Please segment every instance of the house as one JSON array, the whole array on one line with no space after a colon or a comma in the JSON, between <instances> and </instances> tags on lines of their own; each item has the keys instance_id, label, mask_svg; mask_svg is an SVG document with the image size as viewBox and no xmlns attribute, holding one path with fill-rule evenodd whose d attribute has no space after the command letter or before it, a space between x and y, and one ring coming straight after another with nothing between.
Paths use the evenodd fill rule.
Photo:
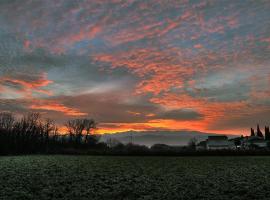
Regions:
<instances>
[{"instance_id":1,"label":"house","mask_svg":"<svg viewBox=\"0 0 270 200\"><path fill-rule=\"evenodd\" d=\"M227 136L221 135L219 136L208 136L208 139L206 141L206 149L211 150L217 150L230 149L234 149L236 148L234 143L233 141L229 141Z\"/></svg>"},{"instance_id":2,"label":"house","mask_svg":"<svg viewBox=\"0 0 270 200\"><path fill-rule=\"evenodd\" d=\"M267 148L268 146L268 141L264 140L264 138L257 136L248 136L244 138L243 137L242 143L242 145L241 143L243 149L247 149L262 148Z\"/></svg>"},{"instance_id":3,"label":"house","mask_svg":"<svg viewBox=\"0 0 270 200\"><path fill-rule=\"evenodd\" d=\"M265 129L265 137L261 131L259 125L257 125L257 132L252 128L251 127L251 132L250 136L243 137L241 141L241 148L244 149L257 149L268 148L269 146L270 138L270 134L269 127L266 126Z\"/></svg>"},{"instance_id":4,"label":"house","mask_svg":"<svg viewBox=\"0 0 270 200\"><path fill-rule=\"evenodd\" d=\"M239 136L241 137L230 138L229 141L234 144L236 149L241 149L242 148L242 144L241 146L244 136Z\"/></svg>"}]
</instances>

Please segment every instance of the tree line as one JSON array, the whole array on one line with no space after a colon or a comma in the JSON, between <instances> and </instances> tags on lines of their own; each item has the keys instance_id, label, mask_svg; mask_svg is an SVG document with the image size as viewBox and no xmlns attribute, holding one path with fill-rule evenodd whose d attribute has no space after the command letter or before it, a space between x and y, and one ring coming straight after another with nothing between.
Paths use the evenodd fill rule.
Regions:
<instances>
[{"instance_id":1,"label":"tree line","mask_svg":"<svg viewBox=\"0 0 270 200\"><path fill-rule=\"evenodd\" d=\"M0 155L33 154L78 154L111 155L159 155L176 154L188 150L192 150L189 146L188 148L176 147L169 147L168 145L158 144L154 145L150 148L143 145L139 145L131 143L126 144L110 139L105 143L100 141L100 136L93 133L96 128L97 130L97 124L94 119L82 118L68 120L64 125L66 130L64 134L59 132L59 129L54 121L50 119L43 119L40 113L33 112L26 114L19 118L16 118L15 115L9 112L0 112Z\"/></svg>"},{"instance_id":2,"label":"tree line","mask_svg":"<svg viewBox=\"0 0 270 200\"><path fill-rule=\"evenodd\" d=\"M265 140L270 141L270 133L269 126L265 126L265 135L263 135L262 131L260 129L259 125L257 125L257 131L255 135L255 131L252 127L251 129L251 133L250 136L252 137L256 136L260 138L264 138Z\"/></svg>"},{"instance_id":3,"label":"tree line","mask_svg":"<svg viewBox=\"0 0 270 200\"><path fill-rule=\"evenodd\" d=\"M95 134L94 131L97 127L95 120L86 118L74 119L69 120L64 124L65 128L65 134L60 133L59 129L54 121L50 119L43 119L40 113L28 113L19 118L15 117L15 115L9 112L0 112L0 155L33 154L80 154L103 155L161 155L166 156L179 155L184 156L197 155L201 156L206 155L270 155L270 149L256 150L258 151L248 150L237 151L233 150L205 151L196 151L196 145L197 141L195 139L191 139L187 146L179 147L175 147L162 144L156 144L149 148L143 145L139 145L131 143L125 144L113 139L109 139L106 143L100 141L100 136ZM270 136L269 127L265 127L265 140L269 140ZM264 136L257 125L257 136L262 137ZM251 136L255 136L255 131L251 128ZM236 141L242 138L235 138Z\"/></svg>"},{"instance_id":4,"label":"tree line","mask_svg":"<svg viewBox=\"0 0 270 200\"><path fill-rule=\"evenodd\" d=\"M59 129L54 121L50 119L42 119L40 113L29 113L25 115L20 118L16 118L14 114L7 112L0 112L0 154L20 154L37 153L56 152L62 149L68 148L71 149L82 149L93 148L98 146L99 137L97 135L93 134L93 130L96 129L96 122L92 119L74 119L68 120L65 124L67 134L60 134Z\"/></svg>"}]
</instances>

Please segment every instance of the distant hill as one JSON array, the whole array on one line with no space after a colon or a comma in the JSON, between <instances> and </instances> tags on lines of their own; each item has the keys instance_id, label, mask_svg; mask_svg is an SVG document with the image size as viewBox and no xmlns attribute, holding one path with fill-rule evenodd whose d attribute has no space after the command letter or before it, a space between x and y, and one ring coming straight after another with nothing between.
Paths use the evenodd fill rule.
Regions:
<instances>
[{"instance_id":1,"label":"distant hill","mask_svg":"<svg viewBox=\"0 0 270 200\"><path fill-rule=\"evenodd\" d=\"M124 132L112 134L106 134L102 135L101 140L101 141L106 142L109 138L116 139L123 143L128 143L131 141L131 137L133 143L142 145L151 146L154 144L160 143L175 146L182 146L187 145L190 139L195 137L198 141L206 140L209 135L218 135L214 133L206 133L194 131L144 131L140 132L132 131L127 131L129 132ZM229 137L237 137L237 135L226 135Z\"/></svg>"}]
</instances>

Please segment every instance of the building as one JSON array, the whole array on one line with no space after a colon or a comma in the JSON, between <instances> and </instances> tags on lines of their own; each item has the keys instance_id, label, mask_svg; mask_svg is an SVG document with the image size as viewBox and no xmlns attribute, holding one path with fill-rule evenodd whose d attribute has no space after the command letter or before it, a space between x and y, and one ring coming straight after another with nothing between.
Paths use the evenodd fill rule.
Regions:
<instances>
[{"instance_id":1,"label":"building","mask_svg":"<svg viewBox=\"0 0 270 200\"><path fill-rule=\"evenodd\" d=\"M268 146L268 141L264 140L264 138L257 136L248 136L244 138L243 137L242 143L241 145L243 149L247 149L262 148L267 148Z\"/></svg>"},{"instance_id":2,"label":"building","mask_svg":"<svg viewBox=\"0 0 270 200\"><path fill-rule=\"evenodd\" d=\"M218 150L231 149L235 149L236 147L233 141L229 141L227 136L221 135L219 136L208 136L208 139L206 141L206 149L209 150Z\"/></svg>"}]
</instances>

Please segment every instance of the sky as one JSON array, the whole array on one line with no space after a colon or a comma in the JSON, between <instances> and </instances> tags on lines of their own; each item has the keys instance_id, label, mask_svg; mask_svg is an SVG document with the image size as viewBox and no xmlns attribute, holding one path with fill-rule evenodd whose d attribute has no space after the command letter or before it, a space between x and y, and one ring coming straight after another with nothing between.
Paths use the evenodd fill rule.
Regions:
<instances>
[{"instance_id":1,"label":"sky","mask_svg":"<svg viewBox=\"0 0 270 200\"><path fill-rule=\"evenodd\" d=\"M249 128L258 123L262 126L270 124L270 0L123 0L0 0L0 111L14 112L19 116L29 111L40 112L44 117L53 119L61 126L65 121L75 118L94 118L98 123L98 133L113 133L131 130L138 131L171 131L184 130L228 134L248 134Z\"/></svg>"}]
</instances>

